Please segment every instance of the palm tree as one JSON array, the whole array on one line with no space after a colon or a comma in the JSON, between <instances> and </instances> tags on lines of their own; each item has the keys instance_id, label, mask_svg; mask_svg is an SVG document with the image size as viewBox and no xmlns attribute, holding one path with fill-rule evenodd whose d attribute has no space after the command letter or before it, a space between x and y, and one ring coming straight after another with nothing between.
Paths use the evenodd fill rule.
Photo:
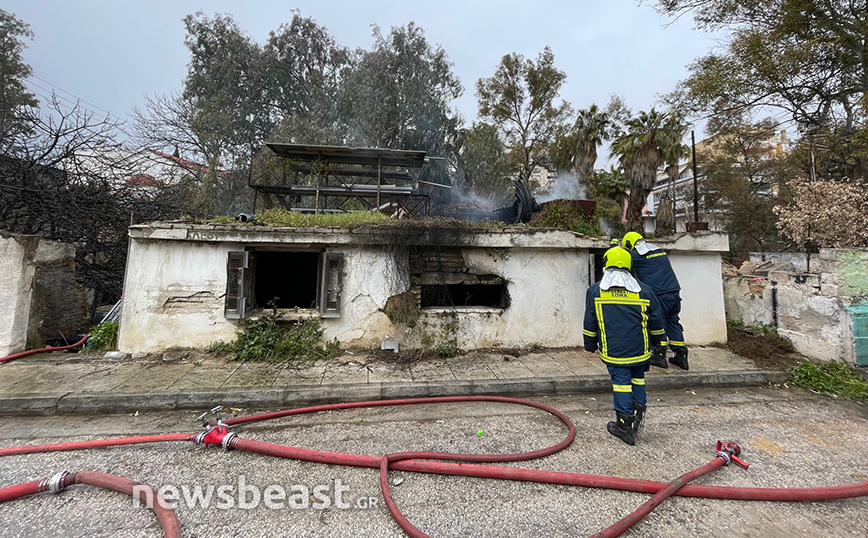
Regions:
<instances>
[{"instance_id":1,"label":"palm tree","mask_svg":"<svg viewBox=\"0 0 868 538\"><path fill-rule=\"evenodd\" d=\"M672 207L657 210L658 216L671 210L672 216L671 223L667 222L661 223L659 217L656 234L663 235L675 231L675 218L677 214L675 210L676 196L674 184L680 174L680 161L689 154L689 147L682 143L688 128L681 113L676 111L668 113L662 129L661 146L661 155L666 166L665 170L669 178L668 196L661 198L661 204L667 203Z\"/></svg>"},{"instance_id":2,"label":"palm tree","mask_svg":"<svg viewBox=\"0 0 868 538\"><path fill-rule=\"evenodd\" d=\"M655 185L657 170L662 160L662 148L665 144L664 126L667 119L667 114L658 112L653 107L649 112L641 111L638 116L625 122L626 132L612 141L611 156L618 156L630 189L628 201L626 229L632 231L642 232L641 214L648 195Z\"/></svg>"},{"instance_id":3,"label":"palm tree","mask_svg":"<svg viewBox=\"0 0 868 538\"><path fill-rule=\"evenodd\" d=\"M597 148L610 137L612 124L608 114L600 109L596 104L592 104L588 109L579 110L574 124L559 134L557 142L553 145L551 158L555 166L561 169L576 171L579 175L579 180L586 183L590 183L597 157Z\"/></svg>"}]
</instances>

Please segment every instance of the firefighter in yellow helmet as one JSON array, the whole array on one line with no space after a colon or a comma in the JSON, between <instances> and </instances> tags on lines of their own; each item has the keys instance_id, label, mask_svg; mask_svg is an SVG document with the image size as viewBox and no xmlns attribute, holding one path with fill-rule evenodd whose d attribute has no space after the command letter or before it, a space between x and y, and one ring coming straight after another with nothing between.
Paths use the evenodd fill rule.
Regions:
<instances>
[{"instance_id":1,"label":"firefighter in yellow helmet","mask_svg":"<svg viewBox=\"0 0 868 538\"><path fill-rule=\"evenodd\" d=\"M646 242L643 236L636 232L629 232L623 236L622 244L623 248L630 251L633 271L638 279L648 284L660 303L665 324L668 345L675 355L668 361L685 370L689 370L688 357L688 350L684 342L683 328L680 323L679 315L681 310L680 286L667 255L660 247ZM666 352L666 341L663 346L655 350L650 360L651 365L667 369Z\"/></svg>"},{"instance_id":2,"label":"firefighter in yellow helmet","mask_svg":"<svg viewBox=\"0 0 868 538\"><path fill-rule=\"evenodd\" d=\"M599 351L601 359L606 365L612 380L614 407L617 420L607 423L607 431L628 444L635 445L635 437L642 425L647 405L645 377L653 344L658 344L664 337L664 328L656 297L647 286L634 278L630 272L631 258L630 253L619 247L608 249L604 255L604 272L602 280L594 284L587 291L583 329L584 349L588 351Z\"/></svg>"}]
</instances>

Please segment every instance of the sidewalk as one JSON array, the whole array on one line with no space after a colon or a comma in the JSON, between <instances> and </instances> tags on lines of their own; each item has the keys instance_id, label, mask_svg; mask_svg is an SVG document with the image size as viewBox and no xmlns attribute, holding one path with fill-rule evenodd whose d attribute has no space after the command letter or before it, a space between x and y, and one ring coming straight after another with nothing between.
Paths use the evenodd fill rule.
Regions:
<instances>
[{"instance_id":1,"label":"sidewalk","mask_svg":"<svg viewBox=\"0 0 868 538\"><path fill-rule=\"evenodd\" d=\"M332 360L283 365L231 362L196 353L170 352L156 358L112 360L68 353L40 354L0 364L0 415L45 415L127 413L174 409L206 410L218 404L227 407L291 407L334 402L451 395L510 395L573 394L579 392L609 392L611 388L606 368L595 354L573 349L514 354L475 352L451 358L406 363L346 353ZM648 375L647 389L712 387L782 383L786 378L785 372L764 370L723 348L690 348L690 370L652 368Z\"/></svg>"}]
</instances>

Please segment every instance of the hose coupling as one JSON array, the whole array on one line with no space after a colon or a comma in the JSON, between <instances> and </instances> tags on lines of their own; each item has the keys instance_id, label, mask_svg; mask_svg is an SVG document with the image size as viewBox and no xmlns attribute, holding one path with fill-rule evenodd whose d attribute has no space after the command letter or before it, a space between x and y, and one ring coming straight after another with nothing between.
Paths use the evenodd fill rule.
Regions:
<instances>
[{"instance_id":1,"label":"hose coupling","mask_svg":"<svg viewBox=\"0 0 868 538\"><path fill-rule=\"evenodd\" d=\"M717 443L717 452L716 456L724 460L724 465L728 465L732 462L734 462L743 468L748 470L749 464L738 457L741 453L741 449L739 445L733 442L725 442L718 440Z\"/></svg>"},{"instance_id":2,"label":"hose coupling","mask_svg":"<svg viewBox=\"0 0 868 538\"><path fill-rule=\"evenodd\" d=\"M52 476L48 481L48 491L55 494L59 493L66 488L65 479L70 473L66 471L61 471Z\"/></svg>"},{"instance_id":3,"label":"hose coupling","mask_svg":"<svg viewBox=\"0 0 868 538\"><path fill-rule=\"evenodd\" d=\"M223 449L227 451L233 449L232 442L238 437L236 433L232 432L228 432L223 438L221 444Z\"/></svg>"}]
</instances>

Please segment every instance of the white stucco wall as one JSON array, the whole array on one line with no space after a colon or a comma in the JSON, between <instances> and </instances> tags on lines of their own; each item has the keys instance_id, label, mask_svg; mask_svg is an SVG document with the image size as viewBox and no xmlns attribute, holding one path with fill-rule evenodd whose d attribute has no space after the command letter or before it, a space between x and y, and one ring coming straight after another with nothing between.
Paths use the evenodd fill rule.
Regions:
<instances>
[{"instance_id":1,"label":"white stucco wall","mask_svg":"<svg viewBox=\"0 0 868 538\"><path fill-rule=\"evenodd\" d=\"M131 352L156 352L172 347L206 347L216 341L230 341L235 338L236 324L224 317L227 252L235 250L243 250L243 246L231 243L220 243L157 241L131 241L125 281L118 345L120 350Z\"/></svg>"},{"instance_id":2,"label":"white stucco wall","mask_svg":"<svg viewBox=\"0 0 868 538\"><path fill-rule=\"evenodd\" d=\"M445 325L457 320L456 342L461 349L531 346L568 347L581 345L585 295L589 282L590 249L608 249L608 240L583 238L563 231L539 230L501 231L486 229L464 233L461 249L465 265L473 274L495 274L506 280L511 302L509 308L456 307L455 316L443 315L449 309L425 309L414 327L393 324L383 310L389 299L410 289L410 275L406 260L395 256L393 247L375 233L334 229L268 229L238 226L199 226L172 224L132 226L118 348L128 352L158 352L170 347L204 347L218 340L233 340L237 322L225 319L223 312L227 253L251 247L282 245L343 253L343 279L340 318L323 319L324 338L355 347L378 347L383 340L398 340L402 346L415 347L436 336ZM729 250L726 236L707 234L703 236L686 236L664 243L683 289L682 317L687 345L708 344L725 341L726 334L719 252Z\"/></svg>"},{"instance_id":3,"label":"white stucco wall","mask_svg":"<svg viewBox=\"0 0 868 538\"><path fill-rule=\"evenodd\" d=\"M684 329L685 345L705 345L726 341L726 321L722 289L721 262L720 252L705 253L701 252L669 251L668 256L681 286L682 310L679 318Z\"/></svg>"}]
</instances>

